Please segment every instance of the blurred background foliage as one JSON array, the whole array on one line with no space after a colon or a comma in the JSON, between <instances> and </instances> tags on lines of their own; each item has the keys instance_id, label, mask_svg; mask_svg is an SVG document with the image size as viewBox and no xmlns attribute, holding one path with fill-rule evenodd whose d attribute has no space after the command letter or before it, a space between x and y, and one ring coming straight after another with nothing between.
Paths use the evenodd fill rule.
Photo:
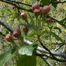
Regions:
<instances>
[{"instance_id":1,"label":"blurred background foliage","mask_svg":"<svg viewBox=\"0 0 66 66\"><path fill-rule=\"evenodd\" d=\"M11 5L1 2L0 3L0 20L4 22L6 22L4 23L10 25L13 29L14 31L16 27L17 28L19 26L19 22L22 24L24 24L24 20L20 19L19 13L20 14L18 10L18 9ZM53 17L59 21L64 20L62 19L66 18L66 3L60 3L56 5L54 4L53 3L54 7L52 6L51 10L49 14L49 15ZM60 43L60 41L55 39L56 38L51 36L51 38L49 37L50 35L50 33L46 32L48 33L44 33L41 37L42 40L45 46L46 46L50 49L52 50L53 49L57 49L55 48L60 45L56 44L57 43L56 42ZM55 26L53 27L58 27L59 30L56 30L52 29L54 33L58 35L58 36L62 38L62 40L65 40L66 41L65 37L66 39L66 29L61 26L61 25L56 22L48 25L50 26L48 27ZM26 37L27 39L34 42L34 41L39 44L38 40L37 42L37 36L36 38L35 33L33 36L33 32L30 28L30 30L27 36ZM1 45L0 43L0 50L1 48L0 53L3 53L3 49L5 52L8 48L9 42L7 42L7 44L3 42L1 35L0 38L1 38L0 41ZM36 66L47 66L47 64L41 59L37 57L37 59ZM54 65L52 66L64 66L64 64L59 62L55 61L49 59L48 61L52 64ZM37 1L35 0L13 0L16 1L23 2L29 4L31 4ZM0 26L0 31L1 31L5 34L9 33L8 32L4 27ZM42 5L47 3L48 5L49 1L48 3L49 0L44 0L44 1L42 4ZM10 62L11 63L12 60L11 59L8 63L10 64L8 66L11 66ZM21 6L28 9L29 7L24 6L20 5ZM44 29L45 28L48 30L49 30L47 26L46 27L44 25ZM63 49L64 51L64 47L63 47L59 50L61 51ZM42 2L43 0L39 0ZM56 0L52 0L53 2ZM2 48L6 47L5 48L5 49ZM63 1L65 0L61 0ZM22 11L21 9L20 11ZM31 16L33 16L32 14ZM55 44L53 44L54 42ZM30 22L30 19L29 20ZM49 39L51 40L48 40Z\"/></svg>"}]
</instances>

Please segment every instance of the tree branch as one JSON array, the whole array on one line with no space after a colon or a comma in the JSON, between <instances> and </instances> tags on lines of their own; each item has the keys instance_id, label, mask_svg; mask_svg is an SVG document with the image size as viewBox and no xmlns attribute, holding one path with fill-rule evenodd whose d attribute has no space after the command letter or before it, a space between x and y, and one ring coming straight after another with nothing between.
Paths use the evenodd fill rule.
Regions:
<instances>
[{"instance_id":1,"label":"tree branch","mask_svg":"<svg viewBox=\"0 0 66 66\"><path fill-rule=\"evenodd\" d=\"M48 66L52 66L46 59L41 56L40 56L42 60L43 58L43 62L44 60L45 62Z\"/></svg>"},{"instance_id":2,"label":"tree branch","mask_svg":"<svg viewBox=\"0 0 66 66\"><path fill-rule=\"evenodd\" d=\"M0 1L14 6L18 9L23 10L30 12L32 12L32 9L26 9L21 7L10 1L8 1L0 0Z\"/></svg>"},{"instance_id":3,"label":"tree branch","mask_svg":"<svg viewBox=\"0 0 66 66\"><path fill-rule=\"evenodd\" d=\"M0 35L4 36L6 35L1 32L0 33L0 34Z\"/></svg>"},{"instance_id":4,"label":"tree branch","mask_svg":"<svg viewBox=\"0 0 66 66\"><path fill-rule=\"evenodd\" d=\"M43 44L40 39L40 36L36 36L38 37L38 40L43 48L47 50L54 60L61 62L66 62L66 60L63 60L62 58L62 60L55 57L53 53L45 46Z\"/></svg>"},{"instance_id":5,"label":"tree branch","mask_svg":"<svg viewBox=\"0 0 66 66\"><path fill-rule=\"evenodd\" d=\"M9 26L4 23L5 22L0 21L0 25L1 25L11 32L12 34L13 30L10 26Z\"/></svg>"},{"instance_id":6,"label":"tree branch","mask_svg":"<svg viewBox=\"0 0 66 66\"><path fill-rule=\"evenodd\" d=\"M62 25L62 22L57 20L57 19L54 18L48 15L47 14L46 18L50 18L54 20L56 22L63 26L65 29L66 27L66 25L65 27L63 23Z\"/></svg>"},{"instance_id":7,"label":"tree branch","mask_svg":"<svg viewBox=\"0 0 66 66\"><path fill-rule=\"evenodd\" d=\"M32 5L21 2L15 1L9 1L17 4L27 5L25 6L30 6L31 8Z\"/></svg>"},{"instance_id":8,"label":"tree branch","mask_svg":"<svg viewBox=\"0 0 66 66\"><path fill-rule=\"evenodd\" d=\"M12 3L16 1L10 2L12 1L8 1L0 0L2 2L7 3L14 6L18 9L23 10L30 12L34 13L33 12L32 9L26 9L19 6L14 3ZM66 26L63 25L65 24L61 24L61 21L59 21L56 19L48 15L49 16L45 16L48 18L48 17L53 19L55 21L61 25L65 28L66 28ZM19 3L18 1L17 3ZM65 0L65 2L66 2L66 1Z\"/></svg>"}]
</instances>

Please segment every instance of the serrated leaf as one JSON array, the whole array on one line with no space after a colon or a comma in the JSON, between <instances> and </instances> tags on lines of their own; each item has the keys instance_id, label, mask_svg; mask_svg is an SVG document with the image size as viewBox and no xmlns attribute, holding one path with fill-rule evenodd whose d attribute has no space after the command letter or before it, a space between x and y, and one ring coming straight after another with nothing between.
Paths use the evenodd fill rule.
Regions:
<instances>
[{"instance_id":1,"label":"serrated leaf","mask_svg":"<svg viewBox=\"0 0 66 66\"><path fill-rule=\"evenodd\" d=\"M35 50L37 47L37 45L27 45L29 46L24 46L19 50L19 54L23 55L32 56L35 51Z\"/></svg>"},{"instance_id":2,"label":"serrated leaf","mask_svg":"<svg viewBox=\"0 0 66 66\"><path fill-rule=\"evenodd\" d=\"M9 49L8 51L3 54L0 55L0 66L2 66L11 59L14 55L12 53L13 49Z\"/></svg>"}]
</instances>

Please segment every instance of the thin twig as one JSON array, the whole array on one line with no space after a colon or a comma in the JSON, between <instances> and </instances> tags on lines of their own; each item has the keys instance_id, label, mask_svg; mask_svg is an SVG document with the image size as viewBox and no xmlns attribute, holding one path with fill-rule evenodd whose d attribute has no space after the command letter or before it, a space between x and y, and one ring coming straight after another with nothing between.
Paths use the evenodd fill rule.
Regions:
<instances>
[{"instance_id":1,"label":"thin twig","mask_svg":"<svg viewBox=\"0 0 66 66\"><path fill-rule=\"evenodd\" d=\"M0 35L4 36L6 35L1 32L0 33L0 34Z\"/></svg>"},{"instance_id":2,"label":"thin twig","mask_svg":"<svg viewBox=\"0 0 66 66\"><path fill-rule=\"evenodd\" d=\"M45 60L45 63L49 66L53 66L51 65L50 64L46 59L41 56L40 55L41 59L43 59L44 62Z\"/></svg>"},{"instance_id":3,"label":"thin twig","mask_svg":"<svg viewBox=\"0 0 66 66\"><path fill-rule=\"evenodd\" d=\"M40 39L40 36L37 36L40 43L42 47L48 51L54 60L61 62L66 62L66 60L63 60L62 58L62 60L55 57L53 53L45 46L43 44Z\"/></svg>"},{"instance_id":4,"label":"thin twig","mask_svg":"<svg viewBox=\"0 0 66 66\"><path fill-rule=\"evenodd\" d=\"M10 26L9 26L4 23L5 22L0 21L0 25L4 26L4 27L10 31L12 34L13 30Z\"/></svg>"},{"instance_id":5,"label":"thin twig","mask_svg":"<svg viewBox=\"0 0 66 66\"><path fill-rule=\"evenodd\" d=\"M58 20L48 15L47 14L46 18L50 18L54 20L56 22L63 26L65 29L66 27L66 26L63 25L65 24L61 24L62 22L63 21L58 21Z\"/></svg>"},{"instance_id":6,"label":"thin twig","mask_svg":"<svg viewBox=\"0 0 66 66\"><path fill-rule=\"evenodd\" d=\"M31 8L32 5L21 2L15 1L9 1L17 4L27 5L25 6L30 6Z\"/></svg>"},{"instance_id":7,"label":"thin twig","mask_svg":"<svg viewBox=\"0 0 66 66\"><path fill-rule=\"evenodd\" d=\"M32 12L32 9L26 9L21 7L17 5L12 2L8 1L0 0L0 1L14 6L18 9L23 10L30 12Z\"/></svg>"},{"instance_id":8,"label":"thin twig","mask_svg":"<svg viewBox=\"0 0 66 66\"><path fill-rule=\"evenodd\" d=\"M49 56L45 54L36 54L36 56L43 57L44 57L44 56L57 61L62 62L66 62L66 60L54 58L54 57Z\"/></svg>"},{"instance_id":9,"label":"thin twig","mask_svg":"<svg viewBox=\"0 0 66 66\"><path fill-rule=\"evenodd\" d=\"M8 1L0 0L2 2L4 2L14 6L18 9L23 10L30 12L33 12L32 9L26 9L21 7L17 5L12 2ZM59 21L56 19L50 16L46 16L50 18L51 18L55 21L61 25L65 28L66 28L66 26L63 25L65 24L61 24L61 21ZM66 2L66 1L65 0L65 2Z\"/></svg>"}]
</instances>

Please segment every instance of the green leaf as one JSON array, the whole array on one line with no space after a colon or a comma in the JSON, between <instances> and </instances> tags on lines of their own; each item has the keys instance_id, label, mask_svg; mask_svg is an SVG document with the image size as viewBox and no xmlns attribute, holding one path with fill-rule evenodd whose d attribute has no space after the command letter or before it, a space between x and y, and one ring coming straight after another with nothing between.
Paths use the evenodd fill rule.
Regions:
<instances>
[{"instance_id":1,"label":"green leaf","mask_svg":"<svg viewBox=\"0 0 66 66\"><path fill-rule=\"evenodd\" d=\"M31 0L32 3L34 3L38 0Z\"/></svg>"},{"instance_id":2,"label":"green leaf","mask_svg":"<svg viewBox=\"0 0 66 66\"><path fill-rule=\"evenodd\" d=\"M18 60L16 61L17 65L18 66L36 66L36 56L22 56L24 55L20 56Z\"/></svg>"},{"instance_id":3,"label":"green leaf","mask_svg":"<svg viewBox=\"0 0 66 66\"><path fill-rule=\"evenodd\" d=\"M0 36L0 40L2 40L3 36L1 34Z\"/></svg>"},{"instance_id":4,"label":"green leaf","mask_svg":"<svg viewBox=\"0 0 66 66\"><path fill-rule=\"evenodd\" d=\"M57 3L56 5L57 0L51 0L52 5L56 8L57 7Z\"/></svg>"},{"instance_id":5,"label":"green leaf","mask_svg":"<svg viewBox=\"0 0 66 66\"><path fill-rule=\"evenodd\" d=\"M14 55L12 53L13 49L9 49L8 51L3 54L0 55L0 66L2 66L11 59Z\"/></svg>"},{"instance_id":6,"label":"green leaf","mask_svg":"<svg viewBox=\"0 0 66 66\"><path fill-rule=\"evenodd\" d=\"M41 33L40 29L39 31L32 31L29 35L29 37L32 37L36 35L40 35Z\"/></svg>"},{"instance_id":7,"label":"green leaf","mask_svg":"<svg viewBox=\"0 0 66 66\"><path fill-rule=\"evenodd\" d=\"M44 5L48 5L50 2L50 0L41 0L41 4Z\"/></svg>"},{"instance_id":8,"label":"green leaf","mask_svg":"<svg viewBox=\"0 0 66 66\"><path fill-rule=\"evenodd\" d=\"M27 45L29 46L24 46L19 50L19 54L23 55L32 56L34 53L37 47L37 45Z\"/></svg>"}]
</instances>

